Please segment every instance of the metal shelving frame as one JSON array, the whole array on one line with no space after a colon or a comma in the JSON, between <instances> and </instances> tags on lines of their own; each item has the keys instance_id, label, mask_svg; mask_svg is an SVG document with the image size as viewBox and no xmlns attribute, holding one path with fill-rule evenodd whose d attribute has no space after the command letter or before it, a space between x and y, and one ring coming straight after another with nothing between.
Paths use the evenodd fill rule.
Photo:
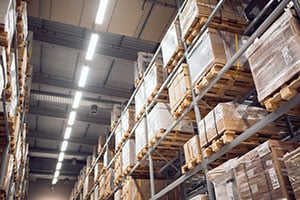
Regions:
<instances>
[{"instance_id":1,"label":"metal shelving frame","mask_svg":"<svg viewBox=\"0 0 300 200\"><path fill-rule=\"evenodd\" d=\"M258 37L269 27L282 12L285 7L291 0L282 0L273 12L268 17L248 39L246 43L242 46L220 71L217 75L199 95L195 95L193 90L193 100L190 106L188 106L180 116L170 126L153 146L148 149L148 151L141 160L137 162L127 176L130 176L140 165L143 162L148 158L149 159L151 192L152 200L158 199L180 185L203 169L207 172L207 166L248 138L267 124L275 120L300 103L300 94L298 94L288 102L269 114L261 120L240 135L231 142L209 157L203 160L203 162L188 172L182 175L173 182L159 192L155 194L154 185L153 163L151 154L157 147L183 118L194 108L196 115L196 121L198 126L201 119L198 104L204 96L212 87L229 69L249 47L254 41ZM201 29L200 32L194 40L193 44L188 47L185 45L185 54L179 61L160 88L150 104L146 107L145 111L138 122L134 126L128 137L119 150L115 154L109 163L107 168L111 167L117 155L121 150L129 138L133 136L135 130L143 118L147 116L151 109L155 104L161 93L169 84L182 63L209 25L209 24L221 8L225 0L221 0L214 9L205 24ZM91 168L85 177L89 175L93 170L96 164L104 154L104 151L107 147L115 132L115 130L113 130L107 139L102 150L97 157ZM150 67L148 67L140 83L136 88L124 109L125 110L131 105L137 92L144 84L144 77L150 72ZM210 199L214 199L214 192L211 184L207 182L207 189ZM122 181L115 187L110 195L105 199L109 199L117 190L121 188L121 184L125 179L127 177L123 177ZM151 67L161 50L161 46L160 44L149 66ZM88 194L83 199L88 199L99 183L98 181L92 188ZM186 0L179 10L173 22L174 23L178 18L186 3ZM121 117L118 121L116 126L118 126L120 122ZM78 199L77 195L74 199Z\"/></svg>"}]
</instances>

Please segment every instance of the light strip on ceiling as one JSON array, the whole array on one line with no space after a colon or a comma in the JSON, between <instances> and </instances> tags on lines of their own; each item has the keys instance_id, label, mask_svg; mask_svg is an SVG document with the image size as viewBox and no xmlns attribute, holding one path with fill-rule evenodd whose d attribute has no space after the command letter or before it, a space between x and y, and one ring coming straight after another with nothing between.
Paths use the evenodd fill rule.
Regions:
<instances>
[{"instance_id":1,"label":"light strip on ceiling","mask_svg":"<svg viewBox=\"0 0 300 200\"><path fill-rule=\"evenodd\" d=\"M52 183L52 185L54 185L58 182L58 178L53 178Z\"/></svg>"},{"instance_id":2,"label":"light strip on ceiling","mask_svg":"<svg viewBox=\"0 0 300 200\"><path fill-rule=\"evenodd\" d=\"M58 162L56 166L56 170L60 170L62 166L62 162Z\"/></svg>"},{"instance_id":3,"label":"light strip on ceiling","mask_svg":"<svg viewBox=\"0 0 300 200\"><path fill-rule=\"evenodd\" d=\"M82 96L82 92L78 91L76 91L73 102L72 108L76 109L77 108L79 107L79 104Z\"/></svg>"},{"instance_id":4,"label":"light strip on ceiling","mask_svg":"<svg viewBox=\"0 0 300 200\"><path fill-rule=\"evenodd\" d=\"M85 59L88 60L92 60L93 57L96 49L98 38L99 40L99 35L95 33L92 33L88 47L86 54L86 55Z\"/></svg>"},{"instance_id":5,"label":"light strip on ceiling","mask_svg":"<svg viewBox=\"0 0 300 200\"><path fill-rule=\"evenodd\" d=\"M68 127L65 129L65 133L64 138L65 140L69 139L72 131L72 128L70 127Z\"/></svg>"},{"instance_id":6,"label":"light strip on ceiling","mask_svg":"<svg viewBox=\"0 0 300 200\"><path fill-rule=\"evenodd\" d=\"M74 124L76 116L76 112L75 111L71 111L69 117L68 121L68 125L71 126Z\"/></svg>"},{"instance_id":7,"label":"light strip on ceiling","mask_svg":"<svg viewBox=\"0 0 300 200\"><path fill-rule=\"evenodd\" d=\"M89 71L89 67L87 66L83 66L83 68L82 68L80 77L78 85L80 87L84 87L86 83L87 78Z\"/></svg>"},{"instance_id":8,"label":"light strip on ceiling","mask_svg":"<svg viewBox=\"0 0 300 200\"><path fill-rule=\"evenodd\" d=\"M61 151L62 152L66 151L68 144L68 140L67 142L66 140L62 142Z\"/></svg>"},{"instance_id":9,"label":"light strip on ceiling","mask_svg":"<svg viewBox=\"0 0 300 200\"><path fill-rule=\"evenodd\" d=\"M104 19L105 13L107 8L108 2L108 0L100 0L100 1L96 17L95 22L97 24L102 24Z\"/></svg>"},{"instance_id":10,"label":"light strip on ceiling","mask_svg":"<svg viewBox=\"0 0 300 200\"><path fill-rule=\"evenodd\" d=\"M57 169L54 174L54 178L58 178L60 173Z\"/></svg>"},{"instance_id":11,"label":"light strip on ceiling","mask_svg":"<svg viewBox=\"0 0 300 200\"><path fill-rule=\"evenodd\" d=\"M58 162L62 162L64 159L64 154L65 156L64 152L60 152L58 159Z\"/></svg>"}]
</instances>

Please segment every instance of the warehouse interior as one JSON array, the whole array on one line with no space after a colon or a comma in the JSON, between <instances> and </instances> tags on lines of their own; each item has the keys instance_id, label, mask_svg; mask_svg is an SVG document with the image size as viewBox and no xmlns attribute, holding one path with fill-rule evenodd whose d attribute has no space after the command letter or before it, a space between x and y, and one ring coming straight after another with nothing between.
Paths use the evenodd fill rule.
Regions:
<instances>
[{"instance_id":1,"label":"warehouse interior","mask_svg":"<svg viewBox=\"0 0 300 200\"><path fill-rule=\"evenodd\" d=\"M250 193L249 199L299 199L300 172L290 160L297 160L300 150L300 77L300 4L299 0L264 0L222 0L218 1L194 0L52 0L4 0L0 5L0 37L2 77L1 82L1 150L0 199L60 200L137 199L185 199L189 200L224 199L244 199ZM257 183L244 193L238 183L245 180L236 175L242 164L248 169L260 158L263 164L266 153L272 159L279 158L285 162L262 165L266 179L260 179L257 171L251 171ZM201 67L212 56L214 60L209 69L198 72ZM12 112L14 97L9 92L13 91L16 86L17 104ZM146 137L146 144L138 153L139 143L143 143ZM263 47L271 50L266 60ZM249 185L252 177L243 170ZM13 71L14 58L16 78L11 78ZM270 40L278 42L279 50L274 46ZM90 48L94 45L94 53L88 56ZM214 138L208 138L212 126ZM258 186L266 181L267 189ZM155 129L154 139L148 136ZM271 89L275 91L262 98ZM145 130L145 136L137 135ZM265 82L259 83L261 76ZM280 170L288 172L280 175ZM226 129L223 133L219 126Z\"/></svg>"}]
</instances>

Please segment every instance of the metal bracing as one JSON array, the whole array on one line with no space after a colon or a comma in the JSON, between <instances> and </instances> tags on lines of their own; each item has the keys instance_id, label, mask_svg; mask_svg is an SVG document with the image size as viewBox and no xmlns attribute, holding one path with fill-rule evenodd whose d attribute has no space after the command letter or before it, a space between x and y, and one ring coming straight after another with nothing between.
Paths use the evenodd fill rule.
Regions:
<instances>
[{"instance_id":1,"label":"metal bracing","mask_svg":"<svg viewBox=\"0 0 300 200\"><path fill-rule=\"evenodd\" d=\"M55 141L58 143L64 140L64 138L62 135L58 135L54 133L44 132L32 130L30 130L29 133L30 133L27 137L28 140L34 140L36 139L50 141ZM69 144L82 145L89 146L93 146L97 145L97 141L92 139L71 137L68 141Z\"/></svg>"},{"instance_id":2,"label":"metal bracing","mask_svg":"<svg viewBox=\"0 0 300 200\"><path fill-rule=\"evenodd\" d=\"M84 93L93 93L99 96L103 95L108 96L114 97L116 100L114 101L122 102L130 97L130 94L133 92L130 90L126 90L122 89L119 90L110 88L103 86L95 87L97 86L88 86L88 85L84 87L83 91L82 88L78 87L77 83L72 82L58 79L34 75L33 78L32 82L35 83L44 85L48 85L56 87L69 89L71 90L82 91L84 95ZM119 100L117 99L121 99L121 101Z\"/></svg>"},{"instance_id":3,"label":"metal bracing","mask_svg":"<svg viewBox=\"0 0 300 200\"><path fill-rule=\"evenodd\" d=\"M68 118L69 113L66 111L55 109L51 109L38 106L32 106L32 105L29 107L30 111L31 116L32 115L36 115L50 117L61 119L65 119L64 120ZM110 125L110 119L104 118L106 119L103 118L92 116L88 113L83 113L77 112L76 119L76 121L79 121L93 124L102 125Z\"/></svg>"}]
</instances>

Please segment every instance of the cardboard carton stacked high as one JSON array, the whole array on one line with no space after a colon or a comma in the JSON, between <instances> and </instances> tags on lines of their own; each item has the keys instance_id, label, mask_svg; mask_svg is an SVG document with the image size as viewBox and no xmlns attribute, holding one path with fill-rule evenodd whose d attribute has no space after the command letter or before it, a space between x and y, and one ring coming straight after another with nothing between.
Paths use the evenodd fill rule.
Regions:
<instances>
[{"instance_id":1,"label":"cardboard carton stacked high","mask_svg":"<svg viewBox=\"0 0 300 200\"><path fill-rule=\"evenodd\" d=\"M135 131L135 145L136 156L137 160L143 159L141 158L147 153L148 147L148 137L147 122L145 118L146 117L143 117L140 122Z\"/></svg>"},{"instance_id":2,"label":"cardboard carton stacked high","mask_svg":"<svg viewBox=\"0 0 300 200\"><path fill-rule=\"evenodd\" d=\"M132 166L134 166L136 162L135 147L135 140L133 139L129 139L124 146L122 150L122 172L126 174L130 171Z\"/></svg>"},{"instance_id":3,"label":"cardboard carton stacked high","mask_svg":"<svg viewBox=\"0 0 300 200\"><path fill-rule=\"evenodd\" d=\"M295 197L291 188L289 180L286 173L286 168L283 161L284 154L291 151L299 145L293 143L289 143L272 140L269 140L238 159L230 160L223 165L212 170L208 174L208 179L214 182L216 193L220 194L216 199L223 199L224 195L233 199L294 199ZM226 181L223 180L226 175Z\"/></svg>"},{"instance_id":4,"label":"cardboard carton stacked high","mask_svg":"<svg viewBox=\"0 0 300 200\"><path fill-rule=\"evenodd\" d=\"M112 108L111 115L111 131L115 129L113 128L115 128L120 117L121 117L121 113L122 109L121 105L115 104L114 104Z\"/></svg>"},{"instance_id":5,"label":"cardboard carton stacked high","mask_svg":"<svg viewBox=\"0 0 300 200\"><path fill-rule=\"evenodd\" d=\"M296 149L295 150L284 155L283 160L284 158L284 163L286 167L287 172L294 194L294 195L296 198L298 200L300 199L300 167L299 169L300 163L300 147Z\"/></svg>"},{"instance_id":6,"label":"cardboard carton stacked high","mask_svg":"<svg viewBox=\"0 0 300 200\"><path fill-rule=\"evenodd\" d=\"M197 35L211 13L218 3L218 0L188 0L180 16L180 25L182 33L182 39L189 45L192 43L196 35ZM210 28L216 28L216 29L229 31L235 33L242 33L247 26L247 22L243 14L243 9L241 1L235 0L228 0L224 2L224 3L220 11L216 15L215 17L209 25Z\"/></svg>"},{"instance_id":7,"label":"cardboard carton stacked high","mask_svg":"<svg viewBox=\"0 0 300 200\"><path fill-rule=\"evenodd\" d=\"M284 102L288 101L297 94L299 93L300 83L300 22L298 18L296 18L291 10L286 10L281 17L276 20L270 27L246 52L248 57L256 88L259 102L265 105L268 111L272 111L281 106ZM299 105L297 114L299 114Z\"/></svg>"},{"instance_id":8,"label":"cardboard carton stacked high","mask_svg":"<svg viewBox=\"0 0 300 200\"><path fill-rule=\"evenodd\" d=\"M205 157L209 157L213 152L217 152L220 148L226 144L231 142L235 138L260 120L268 114L268 112L262 108L234 103L220 103L204 118L200 122L199 127L199 131L200 145L203 150ZM229 155L234 156L240 155L247 152L251 149L270 138L278 139L282 136L278 132L274 124L270 123L258 131L251 137L236 147L239 151L232 150L231 154Z\"/></svg>"}]
</instances>

